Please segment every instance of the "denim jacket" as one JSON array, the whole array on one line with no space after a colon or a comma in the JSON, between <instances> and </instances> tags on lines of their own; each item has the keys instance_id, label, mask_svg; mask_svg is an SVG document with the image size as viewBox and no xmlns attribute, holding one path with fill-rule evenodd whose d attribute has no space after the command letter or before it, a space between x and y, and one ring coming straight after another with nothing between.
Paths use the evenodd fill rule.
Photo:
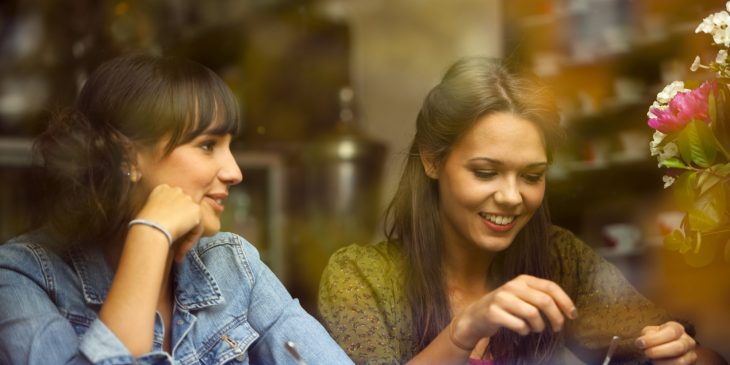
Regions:
<instances>
[{"instance_id":1,"label":"denim jacket","mask_svg":"<svg viewBox=\"0 0 730 365\"><path fill-rule=\"evenodd\" d=\"M0 364L215 364L296 364L295 360L285 351L284 342L292 341L308 364L352 364L350 360L317 321L303 310L297 300L293 299L275 276L261 261L255 248L241 237L230 233L223 233L201 240L174 269L175 287L175 301L171 326L171 354L162 350L164 328L159 313L155 317L153 352L135 358L99 318L98 314L113 279L113 273L100 252L92 250L72 250L58 255L41 243L47 237L38 231L15 238L0 247Z\"/></svg>"}]
</instances>

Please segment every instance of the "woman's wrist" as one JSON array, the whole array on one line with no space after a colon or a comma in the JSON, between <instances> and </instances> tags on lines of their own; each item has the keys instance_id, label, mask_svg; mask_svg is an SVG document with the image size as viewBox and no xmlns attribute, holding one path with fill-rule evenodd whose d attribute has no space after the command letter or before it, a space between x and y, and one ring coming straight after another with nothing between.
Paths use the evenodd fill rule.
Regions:
<instances>
[{"instance_id":1,"label":"woman's wrist","mask_svg":"<svg viewBox=\"0 0 730 365\"><path fill-rule=\"evenodd\" d=\"M155 247L164 248L165 253L173 249L168 237L162 230L145 224L130 224L127 228L127 232L126 245L132 244L136 247L145 247L150 248Z\"/></svg>"},{"instance_id":2,"label":"woman's wrist","mask_svg":"<svg viewBox=\"0 0 730 365\"><path fill-rule=\"evenodd\" d=\"M150 220L140 219L135 219L130 221L128 225L128 230L131 232L136 229L146 232L146 234L152 234L163 239L167 247L171 247L174 241L174 240L170 232L162 225Z\"/></svg>"},{"instance_id":3,"label":"woman's wrist","mask_svg":"<svg viewBox=\"0 0 730 365\"><path fill-rule=\"evenodd\" d=\"M449 338L454 346L464 351L471 352L476 344L475 341L469 339L471 336L468 335L468 325L464 323L463 319L458 316L452 319L448 326L448 330Z\"/></svg>"}]
</instances>

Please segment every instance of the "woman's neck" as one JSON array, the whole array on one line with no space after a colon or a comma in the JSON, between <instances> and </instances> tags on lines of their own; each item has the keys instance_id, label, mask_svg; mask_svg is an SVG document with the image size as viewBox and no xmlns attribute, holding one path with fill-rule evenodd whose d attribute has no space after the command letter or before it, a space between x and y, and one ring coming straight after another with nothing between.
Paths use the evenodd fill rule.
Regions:
<instances>
[{"instance_id":1,"label":"woman's neck","mask_svg":"<svg viewBox=\"0 0 730 365\"><path fill-rule=\"evenodd\" d=\"M494 254L490 252L480 249L470 242L462 242L446 241L444 245L443 268L444 268L447 290L451 296L466 299L470 297L478 297L488 292L488 280L487 276Z\"/></svg>"}]
</instances>

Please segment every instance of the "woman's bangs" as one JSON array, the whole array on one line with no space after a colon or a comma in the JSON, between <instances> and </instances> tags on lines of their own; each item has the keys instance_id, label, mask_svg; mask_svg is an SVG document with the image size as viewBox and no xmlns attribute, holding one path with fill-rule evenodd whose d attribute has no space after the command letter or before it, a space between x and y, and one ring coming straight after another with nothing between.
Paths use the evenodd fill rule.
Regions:
<instances>
[{"instance_id":1,"label":"woman's bangs","mask_svg":"<svg viewBox=\"0 0 730 365\"><path fill-rule=\"evenodd\" d=\"M167 148L168 152L177 146L188 142L202 134L224 135L229 134L236 136L240 130L240 111L235 97L222 81L209 76L205 79L191 80L181 87L174 89L172 100L174 105L172 109L173 113L172 118L176 126L173 131Z\"/></svg>"}]
</instances>

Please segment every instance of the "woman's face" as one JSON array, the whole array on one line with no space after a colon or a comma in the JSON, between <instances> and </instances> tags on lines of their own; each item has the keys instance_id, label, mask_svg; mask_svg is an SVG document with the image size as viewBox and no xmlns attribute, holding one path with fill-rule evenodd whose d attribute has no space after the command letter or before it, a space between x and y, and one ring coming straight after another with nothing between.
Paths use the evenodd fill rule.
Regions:
<instances>
[{"instance_id":1,"label":"woman's face","mask_svg":"<svg viewBox=\"0 0 730 365\"><path fill-rule=\"evenodd\" d=\"M229 186L241 183L243 175L231 152L230 145L232 137L230 134L218 135L207 133L203 133L187 143L179 145L167 155L161 155L166 141L160 142L154 151L141 152L138 156L138 166L141 177L140 183L146 192L145 197L152 189L161 184L167 184L174 187L179 187L195 201L199 203L201 208L201 221L203 225L205 237L212 235L220 231L220 216L223 211L228 192Z\"/></svg>"},{"instance_id":2,"label":"woman's face","mask_svg":"<svg viewBox=\"0 0 730 365\"><path fill-rule=\"evenodd\" d=\"M438 179L441 221L446 244L474 246L493 252L498 252L508 247L542 203L545 190L545 174L547 167L546 149L541 132L532 122L507 112L499 112L482 117L452 148L445 161L428 175Z\"/></svg>"}]
</instances>

